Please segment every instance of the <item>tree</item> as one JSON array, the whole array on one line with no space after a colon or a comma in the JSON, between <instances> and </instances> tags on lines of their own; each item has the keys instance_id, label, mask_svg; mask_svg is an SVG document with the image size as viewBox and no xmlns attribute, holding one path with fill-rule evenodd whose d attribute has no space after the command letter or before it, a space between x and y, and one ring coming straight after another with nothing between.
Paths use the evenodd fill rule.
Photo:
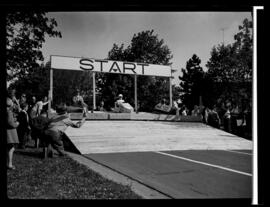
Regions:
<instances>
[{"instance_id":1,"label":"tree","mask_svg":"<svg viewBox=\"0 0 270 207\"><path fill-rule=\"evenodd\" d=\"M228 82L233 81L238 79L238 76L236 68L235 69L236 64L234 54L235 53L234 49L235 48L230 45L225 46L223 45L217 45L219 46L214 46L211 52L211 56L209 61L207 62L206 66L209 70L207 72L209 76L213 78L214 81L219 82Z\"/></svg>"},{"instance_id":2,"label":"tree","mask_svg":"<svg viewBox=\"0 0 270 207\"><path fill-rule=\"evenodd\" d=\"M50 19L47 17L45 12L38 12L30 10L26 12L11 12L7 14L6 19L6 29L7 33L6 44L6 49L7 59L6 68L8 72L7 80L19 79L23 77L28 75L32 70L36 70L39 66L39 62L44 60L41 50L42 45L45 41L45 35L48 35L50 37L61 37L61 32L54 30L58 23L52 18Z\"/></svg>"},{"instance_id":3,"label":"tree","mask_svg":"<svg viewBox=\"0 0 270 207\"><path fill-rule=\"evenodd\" d=\"M9 88L16 88L17 93L19 94L26 93L28 97L35 96L36 96L38 100L41 100L42 96L48 95L49 87L49 71L47 67L43 64L42 64L36 68L34 68L30 71L29 72L27 76L22 77L16 81L10 84Z\"/></svg>"},{"instance_id":4,"label":"tree","mask_svg":"<svg viewBox=\"0 0 270 207\"><path fill-rule=\"evenodd\" d=\"M154 35L154 30L146 30L134 35L130 43L125 50L123 43L121 46L114 44L112 49L108 52L108 59L112 60L136 62L154 64L170 65L172 63L169 62L172 57L171 52L166 44L165 46L163 39L159 40L158 35ZM126 101L134 105L134 77L130 75L100 74L99 77L100 81L98 82L98 86L102 95L105 100L106 105L113 106L115 96L120 93L123 94ZM140 110L147 111L152 111L155 105L163 98L168 98L169 90L169 86L168 82L165 78L142 76L138 76L138 99Z\"/></svg>"},{"instance_id":5,"label":"tree","mask_svg":"<svg viewBox=\"0 0 270 207\"><path fill-rule=\"evenodd\" d=\"M182 94L181 97L182 101L188 108L192 109L194 105L198 105L200 96L204 95L205 86L203 85L204 73L203 69L200 65L201 61L199 57L195 54L187 61L186 65L186 69L182 68L182 76L179 76L180 81L180 89Z\"/></svg>"},{"instance_id":6,"label":"tree","mask_svg":"<svg viewBox=\"0 0 270 207\"><path fill-rule=\"evenodd\" d=\"M220 99L223 101L228 100L240 106L244 103L250 102L251 98L252 90L251 92L252 87L251 83L252 79L252 56L253 52L252 43L252 22L247 19L245 19L242 26L239 26L239 31L234 37L235 41L231 44L225 45L219 45L213 48L211 52L211 57L205 66L208 68L207 74L213 81L214 86L211 88L215 89L210 93L215 94L216 99Z\"/></svg>"},{"instance_id":7,"label":"tree","mask_svg":"<svg viewBox=\"0 0 270 207\"><path fill-rule=\"evenodd\" d=\"M211 57L205 66L208 68L208 74L212 76L216 81L223 82L244 82L252 80L252 57L253 53L252 42L252 36L251 32L252 26L252 22L245 19L242 26L239 26L239 31L234 37L235 42L231 44L214 46L211 52Z\"/></svg>"},{"instance_id":8,"label":"tree","mask_svg":"<svg viewBox=\"0 0 270 207\"><path fill-rule=\"evenodd\" d=\"M253 47L252 28L253 26L252 21L247 20L249 19L244 19L242 27L240 24L239 28L239 32L234 36L235 41L233 45L234 48L235 46L236 53L236 57L239 72L242 76L240 77L242 81L251 81L252 79L252 67Z\"/></svg>"}]
</instances>

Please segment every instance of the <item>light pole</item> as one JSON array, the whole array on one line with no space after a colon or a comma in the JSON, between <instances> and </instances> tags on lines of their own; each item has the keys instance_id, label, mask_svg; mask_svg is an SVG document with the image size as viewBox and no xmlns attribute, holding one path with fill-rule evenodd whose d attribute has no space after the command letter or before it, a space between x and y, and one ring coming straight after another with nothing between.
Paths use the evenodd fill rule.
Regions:
<instances>
[{"instance_id":1,"label":"light pole","mask_svg":"<svg viewBox=\"0 0 270 207\"><path fill-rule=\"evenodd\" d=\"M221 28L222 32L222 42L224 46L224 32L226 28Z\"/></svg>"}]
</instances>

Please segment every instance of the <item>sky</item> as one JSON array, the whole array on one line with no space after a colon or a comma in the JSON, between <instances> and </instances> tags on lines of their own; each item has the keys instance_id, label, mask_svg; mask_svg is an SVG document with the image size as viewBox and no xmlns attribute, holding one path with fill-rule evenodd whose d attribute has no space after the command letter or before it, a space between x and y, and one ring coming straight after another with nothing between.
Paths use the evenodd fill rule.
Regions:
<instances>
[{"instance_id":1,"label":"sky","mask_svg":"<svg viewBox=\"0 0 270 207\"><path fill-rule=\"evenodd\" d=\"M46 63L52 55L57 55L103 59L107 58L108 54L114 43L120 45L123 43L125 49L131 42L133 35L146 30L154 30L154 34L157 34L159 39L163 39L165 44L169 47L173 56L171 60L172 64L172 68L178 70L173 74L174 78L172 83L178 85L180 81L178 77L181 73L181 68L186 68L186 63L195 53L201 60L201 66L206 72L207 68L205 66L210 57L210 53L213 47L223 43L223 39L225 44L230 44L234 41L233 37L239 31L237 26L242 25L244 18L252 19L251 12L49 12L47 16L56 20L58 25L56 29L62 32L62 38L58 38L46 37L42 50Z\"/></svg>"}]
</instances>

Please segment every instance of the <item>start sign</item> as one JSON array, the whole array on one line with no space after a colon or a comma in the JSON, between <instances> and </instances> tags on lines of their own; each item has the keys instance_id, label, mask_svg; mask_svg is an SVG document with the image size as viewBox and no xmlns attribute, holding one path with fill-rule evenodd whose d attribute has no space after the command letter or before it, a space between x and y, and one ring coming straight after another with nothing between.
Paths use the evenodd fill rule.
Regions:
<instances>
[{"instance_id":1,"label":"start sign","mask_svg":"<svg viewBox=\"0 0 270 207\"><path fill-rule=\"evenodd\" d=\"M156 76L171 77L171 67L169 66L160 65L143 63L127 62L107 60L94 59L90 58L69 57L63 56L51 56L51 68L54 69L76 70L81 71L88 71L108 73L129 74L145 75L152 76Z\"/></svg>"}]
</instances>

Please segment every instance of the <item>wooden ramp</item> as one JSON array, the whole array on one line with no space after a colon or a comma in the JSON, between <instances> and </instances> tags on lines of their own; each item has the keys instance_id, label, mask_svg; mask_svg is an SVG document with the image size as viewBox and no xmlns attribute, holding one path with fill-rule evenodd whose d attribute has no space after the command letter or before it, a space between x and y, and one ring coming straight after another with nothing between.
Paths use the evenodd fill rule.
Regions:
<instances>
[{"instance_id":1,"label":"wooden ramp","mask_svg":"<svg viewBox=\"0 0 270 207\"><path fill-rule=\"evenodd\" d=\"M179 150L252 150L252 141L241 138L223 131L219 130L198 122L179 122L157 121L137 121L131 120L127 121L121 120L92 120L87 122L80 128L67 128L66 134L79 151L81 154L98 153L127 152L154 151Z\"/></svg>"}]
</instances>

